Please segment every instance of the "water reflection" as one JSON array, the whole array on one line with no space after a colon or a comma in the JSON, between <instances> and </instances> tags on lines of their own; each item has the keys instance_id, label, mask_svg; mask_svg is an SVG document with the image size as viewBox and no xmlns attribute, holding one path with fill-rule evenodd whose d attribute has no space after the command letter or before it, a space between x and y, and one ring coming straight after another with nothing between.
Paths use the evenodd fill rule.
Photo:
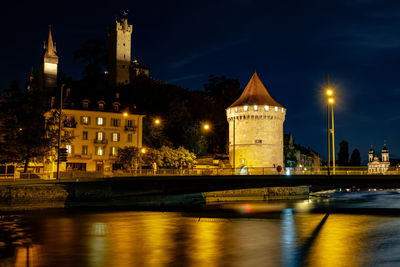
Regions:
<instances>
[{"instance_id":1,"label":"water reflection","mask_svg":"<svg viewBox=\"0 0 400 267\"><path fill-rule=\"evenodd\" d=\"M13 219L0 217L0 236L4 246L0 248L0 266L165 266L329 266L373 266L381 264L395 265L400 262L400 257L396 252L400 247L400 221L397 217L335 214L316 214L308 213L310 203L299 202L294 205L280 205L279 216L269 216L266 211L277 212L277 203L270 207L243 205L251 213L229 213L218 217L219 212L203 213L198 217L194 214L179 212L98 212L78 213L61 211L51 213L45 217L36 211Z\"/></svg>"}]
</instances>

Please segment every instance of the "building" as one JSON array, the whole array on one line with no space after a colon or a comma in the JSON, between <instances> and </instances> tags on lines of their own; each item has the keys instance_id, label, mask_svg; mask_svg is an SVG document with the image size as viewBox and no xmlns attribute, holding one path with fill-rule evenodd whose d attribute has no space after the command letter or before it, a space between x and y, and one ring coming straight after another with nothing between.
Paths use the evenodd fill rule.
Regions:
<instances>
[{"instance_id":1,"label":"building","mask_svg":"<svg viewBox=\"0 0 400 267\"><path fill-rule=\"evenodd\" d=\"M116 162L118 154L118 149L130 146L137 147L138 149L142 147L142 138L143 114L134 113L128 109L120 110L120 104L116 101L109 105L104 101L99 101L92 105L88 99L85 99L80 107L76 108L67 108L63 109L62 131L64 135L73 136L72 142L62 146L67 148L68 156L68 161L62 164L60 170L63 171L84 171L108 173L119 168ZM52 171L56 170L55 161L52 164ZM45 169L50 170L48 165Z\"/></svg>"},{"instance_id":2,"label":"building","mask_svg":"<svg viewBox=\"0 0 400 267\"><path fill-rule=\"evenodd\" d=\"M286 109L272 98L256 73L254 73L242 94L231 106L226 109L226 113L229 126L229 156L231 165L235 168L242 166L253 167L271 167L283 166L283 123L285 119Z\"/></svg>"},{"instance_id":3,"label":"building","mask_svg":"<svg viewBox=\"0 0 400 267\"><path fill-rule=\"evenodd\" d=\"M125 12L120 21L116 20L114 24L109 29L109 48L108 71L108 77L111 86L126 85L130 83L132 77L141 74L149 76L149 68L135 60L131 62L131 51L132 43L131 45L132 35L132 25L128 25L127 13Z\"/></svg>"},{"instance_id":4,"label":"building","mask_svg":"<svg viewBox=\"0 0 400 267\"><path fill-rule=\"evenodd\" d=\"M285 162L289 165L284 167L292 167L298 170L311 171L319 171L321 166L322 160L319 154L309 147L305 147L299 144L295 144L291 133L287 134L284 134L284 145L285 149L284 153L285 157Z\"/></svg>"},{"instance_id":5,"label":"building","mask_svg":"<svg viewBox=\"0 0 400 267\"><path fill-rule=\"evenodd\" d=\"M389 151L386 146L386 144L385 144L381 152L382 159L380 161L379 156L375 155L375 151L372 147L369 151L368 158L368 173L373 174L379 174L387 172L390 166L389 155Z\"/></svg>"}]
</instances>

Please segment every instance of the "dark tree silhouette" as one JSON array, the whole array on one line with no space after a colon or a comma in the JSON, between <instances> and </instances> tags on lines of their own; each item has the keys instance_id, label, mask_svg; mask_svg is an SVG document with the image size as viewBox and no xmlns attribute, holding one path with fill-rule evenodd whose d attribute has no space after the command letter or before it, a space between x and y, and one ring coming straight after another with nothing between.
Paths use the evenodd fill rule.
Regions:
<instances>
[{"instance_id":1,"label":"dark tree silhouette","mask_svg":"<svg viewBox=\"0 0 400 267\"><path fill-rule=\"evenodd\" d=\"M350 160L350 166L361 166L361 158L360 153L358 149L354 149L351 155Z\"/></svg>"}]
</instances>

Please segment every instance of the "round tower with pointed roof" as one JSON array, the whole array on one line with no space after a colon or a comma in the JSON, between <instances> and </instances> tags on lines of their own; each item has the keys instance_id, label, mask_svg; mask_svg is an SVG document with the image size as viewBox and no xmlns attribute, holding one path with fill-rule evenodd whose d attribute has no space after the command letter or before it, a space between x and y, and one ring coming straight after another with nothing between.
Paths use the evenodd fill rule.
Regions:
<instances>
[{"instance_id":1,"label":"round tower with pointed roof","mask_svg":"<svg viewBox=\"0 0 400 267\"><path fill-rule=\"evenodd\" d=\"M285 119L286 109L272 98L256 73L254 73L242 94L231 106L226 109L227 118L229 125L229 156L232 167L237 168L244 165L248 167L271 167L283 166L283 123Z\"/></svg>"}]
</instances>

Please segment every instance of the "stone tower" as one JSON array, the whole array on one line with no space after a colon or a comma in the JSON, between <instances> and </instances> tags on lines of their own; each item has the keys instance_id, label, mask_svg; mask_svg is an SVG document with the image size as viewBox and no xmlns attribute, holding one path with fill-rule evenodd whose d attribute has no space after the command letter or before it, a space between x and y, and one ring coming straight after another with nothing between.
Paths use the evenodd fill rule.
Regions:
<instances>
[{"instance_id":1,"label":"stone tower","mask_svg":"<svg viewBox=\"0 0 400 267\"><path fill-rule=\"evenodd\" d=\"M124 84L130 84L130 74L131 48L132 26L128 24L127 13L124 14L120 22L116 20L114 25L109 28L109 54L108 65L109 77L110 85L114 86Z\"/></svg>"},{"instance_id":2,"label":"stone tower","mask_svg":"<svg viewBox=\"0 0 400 267\"><path fill-rule=\"evenodd\" d=\"M385 143L384 146L382 149L381 155L382 157L382 162L389 162L389 152L387 147Z\"/></svg>"},{"instance_id":3,"label":"stone tower","mask_svg":"<svg viewBox=\"0 0 400 267\"><path fill-rule=\"evenodd\" d=\"M372 145L371 147L368 154L368 162L372 162L373 161L375 156L375 152L373 148L372 149Z\"/></svg>"},{"instance_id":4,"label":"stone tower","mask_svg":"<svg viewBox=\"0 0 400 267\"><path fill-rule=\"evenodd\" d=\"M58 57L56 51L56 49L53 43L52 35L51 30L51 26L49 29L48 41L46 45L45 43L44 50L44 52L41 61L41 70L43 77L43 83L44 87L48 89L57 87L57 79L58 61Z\"/></svg>"},{"instance_id":5,"label":"stone tower","mask_svg":"<svg viewBox=\"0 0 400 267\"><path fill-rule=\"evenodd\" d=\"M226 109L227 118L229 125L229 156L232 167L237 168L242 165L249 167L276 167L279 165L283 167L283 123L285 119L286 109L272 98L256 73L254 73L242 94L230 107Z\"/></svg>"}]
</instances>

